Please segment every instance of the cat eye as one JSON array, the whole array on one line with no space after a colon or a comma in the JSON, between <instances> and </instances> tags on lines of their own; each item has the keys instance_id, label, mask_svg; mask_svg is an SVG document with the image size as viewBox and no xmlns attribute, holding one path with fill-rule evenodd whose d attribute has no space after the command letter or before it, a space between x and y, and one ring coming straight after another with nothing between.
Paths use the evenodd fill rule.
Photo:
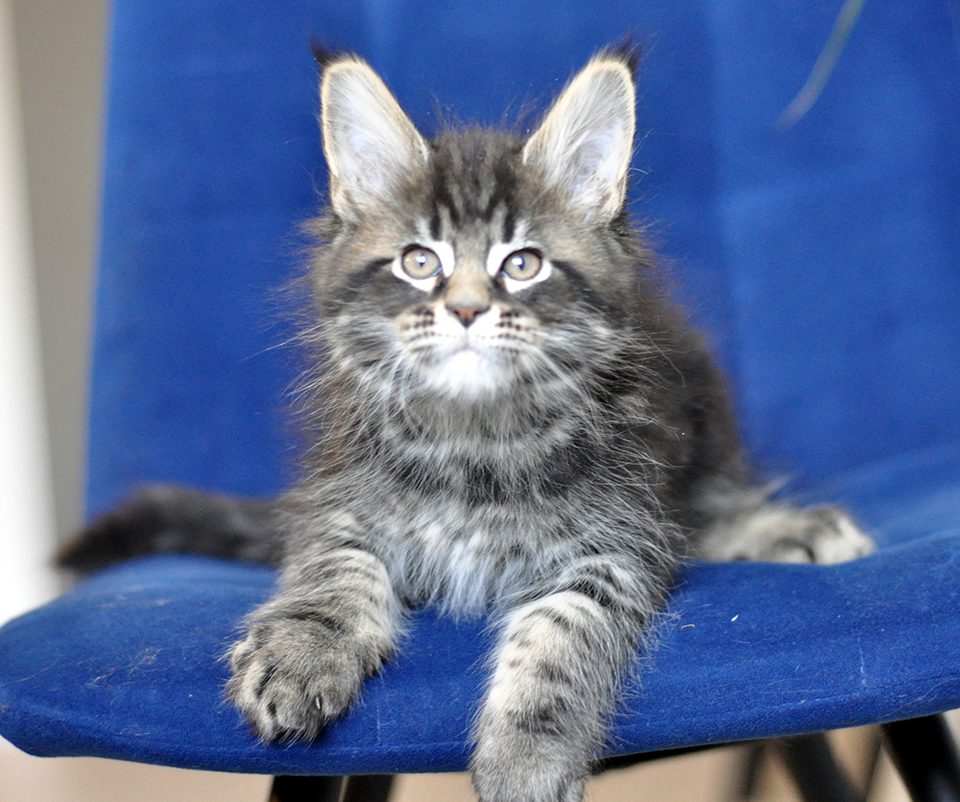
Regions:
<instances>
[{"instance_id":1,"label":"cat eye","mask_svg":"<svg viewBox=\"0 0 960 802\"><path fill-rule=\"evenodd\" d=\"M534 250L524 249L511 254L502 262L501 270L505 276L516 281L528 281L534 278L540 273L543 263L541 255Z\"/></svg>"},{"instance_id":2,"label":"cat eye","mask_svg":"<svg viewBox=\"0 0 960 802\"><path fill-rule=\"evenodd\" d=\"M418 280L432 278L441 272L441 262L436 253L429 249L421 247L411 247L404 252L401 261L402 270L411 278Z\"/></svg>"}]
</instances>

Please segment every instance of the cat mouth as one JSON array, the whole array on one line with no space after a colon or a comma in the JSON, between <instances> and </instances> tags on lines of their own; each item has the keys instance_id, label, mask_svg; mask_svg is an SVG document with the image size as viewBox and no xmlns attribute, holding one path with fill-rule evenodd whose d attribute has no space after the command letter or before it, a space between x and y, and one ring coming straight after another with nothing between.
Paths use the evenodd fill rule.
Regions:
<instances>
[{"instance_id":1,"label":"cat mouth","mask_svg":"<svg viewBox=\"0 0 960 802\"><path fill-rule=\"evenodd\" d=\"M506 379L502 357L495 349L486 348L467 342L463 342L438 355L428 371L428 381L435 389L449 395L472 399L493 394L504 387Z\"/></svg>"},{"instance_id":2,"label":"cat mouth","mask_svg":"<svg viewBox=\"0 0 960 802\"><path fill-rule=\"evenodd\" d=\"M471 336L470 331L464 331L460 336L447 335L436 339L430 345L433 352L433 361L438 365L448 360L455 359L485 361L493 365L501 366L504 362L502 349L487 337L481 337Z\"/></svg>"}]
</instances>

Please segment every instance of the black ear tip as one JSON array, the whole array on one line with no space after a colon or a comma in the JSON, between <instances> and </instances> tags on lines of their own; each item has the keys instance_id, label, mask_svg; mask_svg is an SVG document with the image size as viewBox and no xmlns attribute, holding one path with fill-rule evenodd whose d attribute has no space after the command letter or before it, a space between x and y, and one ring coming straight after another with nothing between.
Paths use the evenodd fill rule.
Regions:
<instances>
[{"instance_id":1,"label":"black ear tip","mask_svg":"<svg viewBox=\"0 0 960 802\"><path fill-rule=\"evenodd\" d=\"M627 68L630 72L635 78L642 60L643 50L643 46L639 44L633 34L628 34L614 44L604 50L601 55L621 61Z\"/></svg>"},{"instance_id":2,"label":"black ear tip","mask_svg":"<svg viewBox=\"0 0 960 802\"><path fill-rule=\"evenodd\" d=\"M312 54L314 58L321 70L325 69L331 64L350 54L334 49L329 48L317 39L311 39L310 44Z\"/></svg>"}]
</instances>

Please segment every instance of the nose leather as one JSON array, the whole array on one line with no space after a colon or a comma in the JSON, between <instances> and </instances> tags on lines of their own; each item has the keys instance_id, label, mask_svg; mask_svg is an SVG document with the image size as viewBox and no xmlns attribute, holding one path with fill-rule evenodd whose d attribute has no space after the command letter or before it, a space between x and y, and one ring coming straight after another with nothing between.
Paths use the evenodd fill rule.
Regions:
<instances>
[{"instance_id":1,"label":"nose leather","mask_svg":"<svg viewBox=\"0 0 960 802\"><path fill-rule=\"evenodd\" d=\"M448 303L447 308L452 314L458 318L462 325L466 328L470 326L476 317L489 309L489 304L481 308L477 308L466 306L451 307Z\"/></svg>"},{"instance_id":2,"label":"nose leather","mask_svg":"<svg viewBox=\"0 0 960 802\"><path fill-rule=\"evenodd\" d=\"M449 279L444 297L444 303L447 310L456 317L465 328L470 326L479 315L487 311L491 304L490 279L486 274L479 271L464 271L456 270Z\"/></svg>"}]
</instances>

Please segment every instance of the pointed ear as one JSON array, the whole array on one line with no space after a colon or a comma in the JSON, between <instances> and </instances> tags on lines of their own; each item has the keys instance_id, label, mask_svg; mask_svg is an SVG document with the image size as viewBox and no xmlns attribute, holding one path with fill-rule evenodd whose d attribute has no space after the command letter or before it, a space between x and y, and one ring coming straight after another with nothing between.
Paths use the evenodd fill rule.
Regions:
<instances>
[{"instance_id":1,"label":"pointed ear","mask_svg":"<svg viewBox=\"0 0 960 802\"><path fill-rule=\"evenodd\" d=\"M321 87L321 123L324 151L329 170L331 204L335 212L344 217L355 217L357 212L378 204L405 176L426 162L429 152L427 144L383 82L367 63L354 56L340 56L324 65Z\"/></svg>"},{"instance_id":2,"label":"pointed ear","mask_svg":"<svg viewBox=\"0 0 960 802\"><path fill-rule=\"evenodd\" d=\"M568 85L553 106L540 127L529 139L523 150L524 162L541 170L549 182L566 194L571 204L582 209L589 220L607 222L618 215L625 201L628 168L631 160L635 127L635 89L632 64L627 56L615 53L602 53L594 58Z\"/></svg>"}]
</instances>

